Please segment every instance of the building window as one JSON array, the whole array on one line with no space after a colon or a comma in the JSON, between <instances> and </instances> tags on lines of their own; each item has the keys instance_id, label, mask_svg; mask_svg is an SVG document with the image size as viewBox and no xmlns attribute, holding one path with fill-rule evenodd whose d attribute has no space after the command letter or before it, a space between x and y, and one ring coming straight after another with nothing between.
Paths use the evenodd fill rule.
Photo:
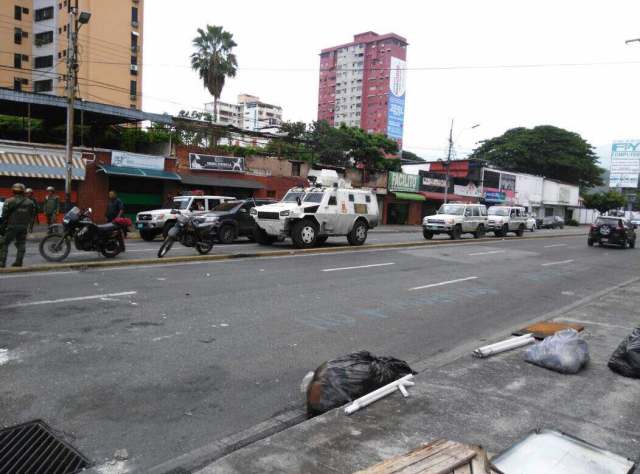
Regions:
<instances>
[{"instance_id":1,"label":"building window","mask_svg":"<svg viewBox=\"0 0 640 474\"><path fill-rule=\"evenodd\" d=\"M130 96L134 101L137 95L137 81L133 80L131 80L130 83Z\"/></svg>"},{"instance_id":2,"label":"building window","mask_svg":"<svg viewBox=\"0 0 640 474\"><path fill-rule=\"evenodd\" d=\"M44 32L35 34L35 44L36 46L40 46L52 43L53 41L53 31L46 31L48 32Z\"/></svg>"},{"instance_id":3,"label":"building window","mask_svg":"<svg viewBox=\"0 0 640 474\"><path fill-rule=\"evenodd\" d=\"M131 35L131 51L133 52L137 52L138 50L138 35L133 33Z\"/></svg>"},{"instance_id":4,"label":"building window","mask_svg":"<svg viewBox=\"0 0 640 474\"><path fill-rule=\"evenodd\" d=\"M292 176L300 176L301 170L301 164L298 162L293 162L291 163L292 167Z\"/></svg>"},{"instance_id":5,"label":"building window","mask_svg":"<svg viewBox=\"0 0 640 474\"><path fill-rule=\"evenodd\" d=\"M138 8L134 6L131 9L131 23L133 27L138 27Z\"/></svg>"},{"instance_id":6,"label":"building window","mask_svg":"<svg viewBox=\"0 0 640 474\"><path fill-rule=\"evenodd\" d=\"M34 67L38 69L39 68L51 68L53 65L53 56L51 55L47 55L49 56L44 56L36 57L34 61Z\"/></svg>"},{"instance_id":7,"label":"building window","mask_svg":"<svg viewBox=\"0 0 640 474\"><path fill-rule=\"evenodd\" d=\"M26 39L28 36L28 32L24 31L20 28L15 28L14 31L14 43L17 44L22 44L22 39Z\"/></svg>"},{"instance_id":8,"label":"building window","mask_svg":"<svg viewBox=\"0 0 640 474\"><path fill-rule=\"evenodd\" d=\"M22 65L22 55L20 54L14 54L14 68L19 69L21 69Z\"/></svg>"},{"instance_id":9,"label":"building window","mask_svg":"<svg viewBox=\"0 0 640 474\"><path fill-rule=\"evenodd\" d=\"M24 78L14 78L14 90L17 91L22 91L22 87L28 85L28 80Z\"/></svg>"},{"instance_id":10,"label":"building window","mask_svg":"<svg viewBox=\"0 0 640 474\"><path fill-rule=\"evenodd\" d=\"M53 81L50 79L46 80L34 81L34 92L49 92L53 90Z\"/></svg>"},{"instance_id":11,"label":"building window","mask_svg":"<svg viewBox=\"0 0 640 474\"><path fill-rule=\"evenodd\" d=\"M49 6L51 7L47 7L35 10L35 21L42 21L46 20L51 19L54 17L54 6Z\"/></svg>"},{"instance_id":12,"label":"building window","mask_svg":"<svg viewBox=\"0 0 640 474\"><path fill-rule=\"evenodd\" d=\"M22 20L22 7L16 5L15 7L14 5L14 19L20 21Z\"/></svg>"}]
</instances>

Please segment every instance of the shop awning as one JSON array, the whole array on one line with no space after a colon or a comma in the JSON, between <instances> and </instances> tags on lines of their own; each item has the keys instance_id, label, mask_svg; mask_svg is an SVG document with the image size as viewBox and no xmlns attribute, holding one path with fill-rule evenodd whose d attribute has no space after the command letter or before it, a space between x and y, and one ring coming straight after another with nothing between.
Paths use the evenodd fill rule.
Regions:
<instances>
[{"instance_id":1,"label":"shop awning","mask_svg":"<svg viewBox=\"0 0 640 474\"><path fill-rule=\"evenodd\" d=\"M108 165L100 165L100 170L108 175L133 177L140 178L161 179L179 181L181 180L180 176L176 173L153 169L130 167L120 167Z\"/></svg>"},{"instance_id":2,"label":"shop awning","mask_svg":"<svg viewBox=\"0 0 640 474\"><path fill-rule=\"evenodd\" d=\"M400 192L394 192L396 199L400 200L421 201L425 201L425 197L421 194L416 193Z\"/></svg>"},{"instance_id":3,"label":"shop awning","mask_svg":"<svg viewBox=\"0 0 640 474\"><path fill-rule=\"evenodd\" d=\"M454 194L447 194L447 202L454 202L452 201L471 203L476 202L475 198L467 196L462 196ZM440 201L444 201L445 195L444 193L434 192L421 192L420 194L424 196L426 199Z\"/></svg>"},{"instance_id":4,"label":"shop awning","mask_svg":"<svg viewBox=\"0 0 640 474\"><path fill-rule=\"evenodd\" d=\"M228 178L217 176L196 175L182 174L181 176L183 184L202 186L207 186L227 188L258 189L264 189L265 187L259 182L247 179L242 179Z\"/></svg>"},{"instance_id":5,"label":"shop awning","mask_svg":"<svg viewBox=\"0 0 640 474\"><path fill-rule=\"evenodd\" d=\"M8 153L0 153L0 176L7 176L31 178L57 179L64 180L66 176L66 157L62 154L36 154ZM72 163L72 179L77 180L85 180L85 161L81 158L81 154L75 154Z\"/></svg>"}]
</instances>

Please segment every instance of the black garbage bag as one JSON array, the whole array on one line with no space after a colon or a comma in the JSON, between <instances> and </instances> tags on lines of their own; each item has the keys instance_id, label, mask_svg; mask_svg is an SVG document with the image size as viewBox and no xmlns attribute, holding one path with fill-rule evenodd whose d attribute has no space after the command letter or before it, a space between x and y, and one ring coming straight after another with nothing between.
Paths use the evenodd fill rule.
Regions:
<instances>
[{"instance_id":1,"label":"black garbage bag","mask_svg":"<svg viewBox=\"0 0 640 474\"><path fill-rule=\"evenodd\" d=\"M315 416L345 404L409 374L416 374L406 362L392 357L378 357L366 351L356 352L325 362L314 371L312 379L307 389L307 411L309 416Z\"/></svg>"},{"instance_id":2,"label":"black garbage bag","mask_svg":"<svg viewBox=\"0 0 640 474\"><path fill-rule=\"evenodd\" d=\"M640 378L640 327L634 330L617 348L612 355L608 363L608 367L615 372L626 377L635 378Z\"/></svg>"}]
</instances>

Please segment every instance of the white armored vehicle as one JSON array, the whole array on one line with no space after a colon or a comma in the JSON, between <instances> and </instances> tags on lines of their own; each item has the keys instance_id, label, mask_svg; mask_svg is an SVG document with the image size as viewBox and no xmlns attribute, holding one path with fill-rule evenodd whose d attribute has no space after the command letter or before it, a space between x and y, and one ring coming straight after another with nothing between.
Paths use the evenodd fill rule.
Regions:
<instances>
[{"instance_id":1,"label":"white armored vehicle","mask_svg":"<svg viewBox=\"0 0 640 474\"><path fill-rule=\"evenodd\" d=\"M257 225L254 239L260 244L269 245L276 241L289 237L296 248L307 248L323 244L329 237L346 236L350 245L361 245L366 241L368 230L378 225L378 203L375 195L370 189L356 189L351 187L338 177L334 170L323 170L316 176L310 176L309 180L314 182L310 187L291 188L279 203L252 208L251 213Z\"/></svg>"}]
</instances>

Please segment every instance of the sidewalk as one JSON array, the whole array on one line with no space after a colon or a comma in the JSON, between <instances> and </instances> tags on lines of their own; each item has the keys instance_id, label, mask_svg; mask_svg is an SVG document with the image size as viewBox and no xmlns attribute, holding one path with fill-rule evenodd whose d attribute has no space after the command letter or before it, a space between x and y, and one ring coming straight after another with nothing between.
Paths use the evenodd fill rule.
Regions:
<instances>
[{"instance_id":1,"label":"sidewalk","mask_svg":"<svg viewBox=\"0 0 640 474\"><path fill-rule=\"evenodd\" d=\"M640 380L625 378L611 372L606 365L611 353L639 322L640 280L578 304L555 319L579 321L586 326L582 336L589 342L591 364L577 375L563 375L523 362L523 348L486 359L474 359L469 354L472 347L457 348L458 356L445 356L415 369L420 371L407 399L396 393L350 416L338 409L280 432L224 457L201 470L198 474L299 472L310 473L351 473L412 449L437 438L482 445L491 453L501 452L536 428L547 428L562 431L634 460L640 461ZM496 335L497 340L507 336L512 328L505 328L505 334Z\"/></svg>"}]
</instances>

